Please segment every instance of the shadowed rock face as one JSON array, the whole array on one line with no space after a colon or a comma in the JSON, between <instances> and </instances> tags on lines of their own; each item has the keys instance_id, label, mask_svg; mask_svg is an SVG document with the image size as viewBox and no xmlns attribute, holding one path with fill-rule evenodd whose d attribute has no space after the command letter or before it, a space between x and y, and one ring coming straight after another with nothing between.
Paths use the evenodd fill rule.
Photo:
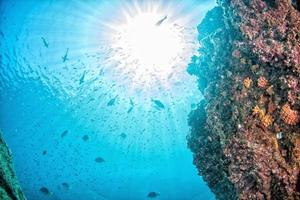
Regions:
<instances>
[{"instance_id":1,"label":"shadowed rock face","mask_svg":"<svg viewBox=\"0 0 300 200\"><path fill-rule=\"evenodd\" d=\"M0 199L7 200L25 200L25 198L17 181L13 168L11 155L9 150L7 146L3 140L0 131Z\"/></svg>"},{"instance_id":2,"label":"shadowed rock face","mask_svg":"<svg viewBox=\"0 0 300 200\"><path fill-rule=\"evenodd\" d=\"M299 2L286 0L218 0L219 6L210 11L198 28L201 46L199 50L201 55L194 58L188 69L189 73L199 76L199 89L204 93L205 99L199 103L198 108L190 114L189 122L191 127L191 133L188 137L188 144L194 155L194 163L218 199L300 199L300 100L300 21Z\"/></svg>"}]
</instances>

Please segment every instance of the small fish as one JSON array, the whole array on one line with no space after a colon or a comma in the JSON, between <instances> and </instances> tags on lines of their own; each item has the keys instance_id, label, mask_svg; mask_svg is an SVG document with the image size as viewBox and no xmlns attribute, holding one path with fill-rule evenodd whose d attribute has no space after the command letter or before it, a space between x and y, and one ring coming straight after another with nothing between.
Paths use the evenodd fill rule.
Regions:
<instances>
[{"instance_id":1,"label":"small fish","mask_svg":"<svg viewBox=\"0 0 300 200\"><path fill-rule=\"evenodd\" d=\"M81 138L85 141L87 141L89 138L89 136L87 135L85 135Z\"/></svg>"},{"instance_id":2,"label":"small fish","mask_svg":"<svg viewBox=\"0 0 300 200\"><path fill-rule=\"evenodd\" d=\"M95 157L95 162L100 163L102 163L106 161L101 157L97 157L96 159Z\"/></svg>"},{"instance_id":3,"label":"small fish","mask_svg":"<svg viewBox=\"0 0 300 200\"><path fill-rule=\"evenodd\" d=\"M153 192L149 192L147 196L149 198L155 198L159 196L159 193Z\"/></svg>"},{"instance_id":4,"label":"small fish","mask_svg":"<svg viewBox=\"0 0 300 200\"><path fill-rule=\"evenodd\" d=\"M84 71L84 72L80 79L79 83L80 85L84 82L85 74L86 76L86 71Z\"/></svg>"},{"instance_id":5,"label":"small fish","mask_svg":"<svg viewBox=\"0 0 300 200\"><path fill-rule=\"evenodd\" d=\"M130 107L127 112L128 113L129 113L133 110L134 106L134 101L133 103L132 99L130 99Z\"/></svg>"},{"instance_id":6,"label":"small fish","mask_svg":"<svg viewBox=\"0 0 300 200\"><path fill-rule=\"evenodd\" d=\"M49 44L44 37L41 37L42 40L45 47L48 48L49 46Z\"/></svg>"},{"instance_id":7,"label":"small fish","mask_svg":"<svg viewBox=\"0 0 300 200\"><path fill-rule=\"evenodd\" d=\"M120 136L123 140L124 139L128 136L124 133L121 133Z\"/></svg>"},{"instance_id":8,"label":"small fish","mask_svg":"<svg viewBox=\"0 0 300 200\"><path fill-rule=\"evenodd\" d=\"M42 154L45 155L47 154L47 150L44 150Z\"/></svg>"},{"instance_id":9,"label":"small fish","mask_svg":"<svg viewBox=\"0 0 300 200\"><path fill-rule=\"evenodd\" d=\"M61 138L65 137L68 133L68 130L66 130L61 134Z\"/></svg>"},{"instance_id":10,"label":"small fish","mask_svg":"<svg viewBox=\"0 0 300 200\"><path fill-rule=\"evenodd\" d=\"M51 194L48 188L44 187L42 187L40 188L40 192L41 192L46 195L50 195Z\"/></svg>"},{"instance_id":11,"label":"small fish","mask_svg":"<svg viewBox=\"0 0 300 200\"><path fill-rule=\"evenodd\" d=\"M102 68L99 73L100 76L104 75L104 69Z\"/></svg>"},{"instance_id":12,"label":"small fish","mask_svg":"<svg viewBox=\"0 0 300 200\"><path fill-rule=\"evenodd\" d=\"M69 49L68 47L65 54L62 58L63 62L67 61L68 59L68 53Z\"/></svg>"},{"instance_id":13,"label":"small fish","mask_svg":"<svg viewBox=\"0 0 300 200\"><path fill-rule=\"evenodd\" d=\"M127 112L128 113L130 113L133 109L133 107L130 107Z\"/></svg>"},{"instance_id":14,"label":"small fish","mask_svg":"<svg viewBox=\"0 0 300 200\"><path fill-rule=\"evenodd\" d=\"M156 23L156 26L160 26L167 18L167 14L165 17L160 20Z\"/></svg>"},{"instance_id":15,"label":"small fish","mask_svg":"<svg viewBox=\"0 0 300 200\"><path fill-rule=\"evenodd\" d=\"M116 96L110 100L107 104L107 106L113 106L114 105L116 100L118 96L119 95Z\"/></svg>"},{"instance_id":16,"label":"small fish","mask_svg":"<svg viewBox=\"0 0 300 200\"><path fill-rule=\"evenodd\" d=\"M160 100L152 99L152 101L155 105L157 109L162 110L160 109L165 109L165 106L164 105Z\"/></svg>"},{"instance_id":17,"label":"small fish","mask_svg":"<svg viewBox=\"0 0 300 200\"><path fill-rule=\"evenodd\" d=\"M69 190L70 189L70 185L68 183L64 182L61 184L65 190Z\"/></svg>"}]
</instances>

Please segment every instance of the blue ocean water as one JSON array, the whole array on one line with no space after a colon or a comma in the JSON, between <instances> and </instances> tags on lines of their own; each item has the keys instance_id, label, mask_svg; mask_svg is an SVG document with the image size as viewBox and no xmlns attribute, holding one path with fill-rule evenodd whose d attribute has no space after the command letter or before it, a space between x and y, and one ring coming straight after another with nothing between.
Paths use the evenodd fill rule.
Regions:
<instances>
[{"instance_id":1,"label":"blue ocean water","mask_svg":"<svg viewBox=\"0 0 300 200\"><path fill-rule=\"evenodd\" d=\"M150 198L180 200L214 199L213 195L192 164L192 154L187 147L186 137L190 131L187 122L188 115L202 97L197 88L197 80L186 73L186 67L168 73L165 78L161 72L154 74L141 73L145 77L154 79L151 84L140 77L135 77L136 73L131 67L133 63L124 63L117 61L126 59L126 55L112 60L115 51L105 44L109 37L110 24L117 24L123 20L120 12L125 8L129 10L149 6L149 1L65 1L1 0L0 46L0 127L12 152L16 173L25 194L28 200L60 199L65 200L134 199L146 199ZM155 1L161 10L173 10L173 20L185 23L181 31L190 30L195 34L195 45L197 41L197 26L207 11L215 5L214 1ZM154 197L148 196L151 192L158 195ZM187 66L187 61L180 64Z\"/></svg>"}]
</instances>

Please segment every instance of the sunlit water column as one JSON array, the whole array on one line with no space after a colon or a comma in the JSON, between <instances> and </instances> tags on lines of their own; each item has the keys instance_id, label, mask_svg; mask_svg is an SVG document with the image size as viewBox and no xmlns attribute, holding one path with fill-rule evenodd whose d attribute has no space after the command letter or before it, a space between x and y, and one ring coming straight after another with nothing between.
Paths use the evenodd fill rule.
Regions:
<instances>
[{"instance_id":1,"label":"sunlit water column","mask_svg":"<svg viewBox=\"0 0 300 200\"><path fill-rule=\"evenodd\" d=\"M153 3L126 1L94 1L87 3L83 1L72 2L66 1L55 2L50 0L37 3L36 1L7 1L1 4L1 67L0 71L1 109L0 126L13 153L18 176L28 199L110 199L146 199L149 192L157 192L160 199L209 199L213 197L206 185L201 180L192 164L192 156L187 147L185 138L189 131L187 117L193 106L202 97L197 88L196 79L186 74L186 67L192 55L197 54L197 32L196 27L207 10L213 6L213 2L181 1L157 1ZM51 192L47 195L39 190L44 186ZM100 157L104 162L96 161Z\"/></svg>"}]
</instances>

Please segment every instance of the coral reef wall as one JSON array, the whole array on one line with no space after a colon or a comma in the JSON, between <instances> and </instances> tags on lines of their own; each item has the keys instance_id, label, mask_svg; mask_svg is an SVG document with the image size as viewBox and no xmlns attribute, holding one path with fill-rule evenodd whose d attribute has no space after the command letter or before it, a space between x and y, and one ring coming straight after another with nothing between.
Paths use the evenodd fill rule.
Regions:
<instances>
[{"instance_id":1,"label":"coral reef wall","mask_svg":"<svg viewBox=\"0 0 300 200\"><path fill-rule=\"evenodd\" d=\"M200 45L200 57L194 57L188 69L189 73L198 76L199 88L204 94L205 99L198 104L198 108L190 114L189 122L191 127L191 133L188 137L188 144L194 155L194 163L203 177L218 199L300 199L300 46L300 1L280 0L218 0L219 6L208 12L205 18L198 28Z\"/></svg>"},{"instance_id":2,"label":"coral reef wall","mask_svg":"<svg viewBox=\"0 0 300 200\"><path fill-rule=\"evenodd\" d=\"M11 155L9 150L1 135L1 131L0 134L0 199L3 200L25 200L25 198L17 181L13 168Z\"/></svg>"}]
</instances>

